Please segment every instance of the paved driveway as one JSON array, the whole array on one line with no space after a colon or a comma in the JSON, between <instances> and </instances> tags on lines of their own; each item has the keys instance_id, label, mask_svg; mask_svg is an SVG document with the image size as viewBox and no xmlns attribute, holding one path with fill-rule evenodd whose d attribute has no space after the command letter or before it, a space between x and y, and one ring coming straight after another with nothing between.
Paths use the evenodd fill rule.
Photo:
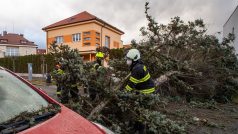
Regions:
<instances>
[{"instance_id":1,"label":"paved driveway","mask_svg":"<svg viewBox=\"0 0 238 134\"><path fill-rule=\"evenodd\" d=\"M48 95L56 100L58 100L58 97L56 95L56 89L57 89L56 85L51 84L47 84L47 83L41 80L35 80L31 81L32 84L39 88L40 88L45 91Z\"/></svg>"}]
</instances>

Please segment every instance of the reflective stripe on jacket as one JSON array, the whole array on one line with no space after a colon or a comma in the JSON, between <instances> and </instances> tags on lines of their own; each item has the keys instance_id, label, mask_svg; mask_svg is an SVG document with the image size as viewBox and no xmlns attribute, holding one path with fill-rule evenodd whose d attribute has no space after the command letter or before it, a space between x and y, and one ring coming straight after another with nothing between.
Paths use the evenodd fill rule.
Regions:
<instances>
[{"instance_id":1,"label":"reflective stripe on jacket","mask_svg":"<svg viewBox=\"0 0 238 134\"><path fill-rule=\"evenodd\" d=\"M129 81L126 87L126 90L129 91L136 90L138 92L145 94L149 94L154 92L155 90L155 86L153 81L148 70L147 70L146 66L139 62L138 62L134 64L131 70L131 75L129 79Z\"/></svg>"}]
</instances>

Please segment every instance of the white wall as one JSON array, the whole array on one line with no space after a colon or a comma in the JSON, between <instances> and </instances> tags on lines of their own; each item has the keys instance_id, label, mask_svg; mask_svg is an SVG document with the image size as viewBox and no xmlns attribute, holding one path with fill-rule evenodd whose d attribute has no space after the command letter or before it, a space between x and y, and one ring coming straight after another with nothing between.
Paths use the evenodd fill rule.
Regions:
<instances>
[{"instance_id":1,"label":"white wall","mask_svg":"<svg viewBox=\"0 0 238 134\"><path fill-rule=\"evenodd\" d=\"M223 37L227 37L229 33L233 33L232 32L233 26L234 28L235 39L234 42L230 45L234 45L237 55L238 53L238 5L236 9L237 10L235 10L229 19L223 27Z\"/></svg>"},{"instance_id":2,"label":"white wall","mask_svg":"<svg viewBox=\"0 0 238 134\"><path fill-rule=\"evenodd\" d=\"M20 56L29 55L33 54L33 55L37 53L37 49L36 46L27 46L13 45L9 45L9 47L19 47L19 52ZM0 58L3 58L4 56L3 52L1 51L5 51L6 53L7 49L6 51L7 47L6 44L0 44Z\"/></svg>"},{"instance_id":3,"label":"white wall","mask_svg":"<svg viewBox=\"0 0 238 134\"><path fill-rule=\"evenodd\" d=\"M4 56L4 52L6 52L6 46L0 46L0 58L3 58Z\"/></svg>"},{"instance_id":4,"label":"white wall","mask_svg":"<svg viewBox=\"0 0 238 134\"><path fill-rule=\"evenodd\" d=\"M19 52L20 56L28 55L35 54L36 54L36 50L37 52L36 47L19 47Z\"/></svg>"}]
</instances>

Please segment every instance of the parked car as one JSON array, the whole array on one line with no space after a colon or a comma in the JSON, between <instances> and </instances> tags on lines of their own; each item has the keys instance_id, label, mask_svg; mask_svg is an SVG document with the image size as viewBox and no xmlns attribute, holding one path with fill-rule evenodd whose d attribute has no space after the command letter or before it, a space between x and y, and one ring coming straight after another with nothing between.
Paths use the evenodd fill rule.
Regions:
<instances>
[{"instance_id":1,"label":"parked car","mask_svg":"<svg viewBox=\"0 0 238 134\"><path fill-rule=\"evenodd\" d=\"M84 118L78 114L59 103L50 97L43 91L34 86L27 81L17 75L9 70L0 67L0 134L9 134L13 133L28 134L101 134L114 133L109 130L103 126L97 123L93 123Z\"/></svg>"}]
</instances>

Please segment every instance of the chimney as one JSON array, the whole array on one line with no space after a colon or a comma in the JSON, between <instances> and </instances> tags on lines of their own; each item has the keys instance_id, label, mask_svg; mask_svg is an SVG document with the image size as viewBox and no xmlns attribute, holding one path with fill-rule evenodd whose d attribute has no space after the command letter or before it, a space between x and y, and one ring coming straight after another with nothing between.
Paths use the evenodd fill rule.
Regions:
<instances>
[{"instance_id":1,"label":"chimney","mask_svg":"<svg viewBox=\"0 0 238 134\"><path fill-rule=\"evenodd\" d=\"M7 31L3 31L3 36L7 35Z\"/></svg>"},{"instance_id":2,"label":"chimney","mask_svg":"<svg viewBox=\"0 0 238 134\"><path fill-rule=\"evenodd\" d=\"M24 37L24 34L20 34L20 36Z\"/></svg>"}]
</instances>

